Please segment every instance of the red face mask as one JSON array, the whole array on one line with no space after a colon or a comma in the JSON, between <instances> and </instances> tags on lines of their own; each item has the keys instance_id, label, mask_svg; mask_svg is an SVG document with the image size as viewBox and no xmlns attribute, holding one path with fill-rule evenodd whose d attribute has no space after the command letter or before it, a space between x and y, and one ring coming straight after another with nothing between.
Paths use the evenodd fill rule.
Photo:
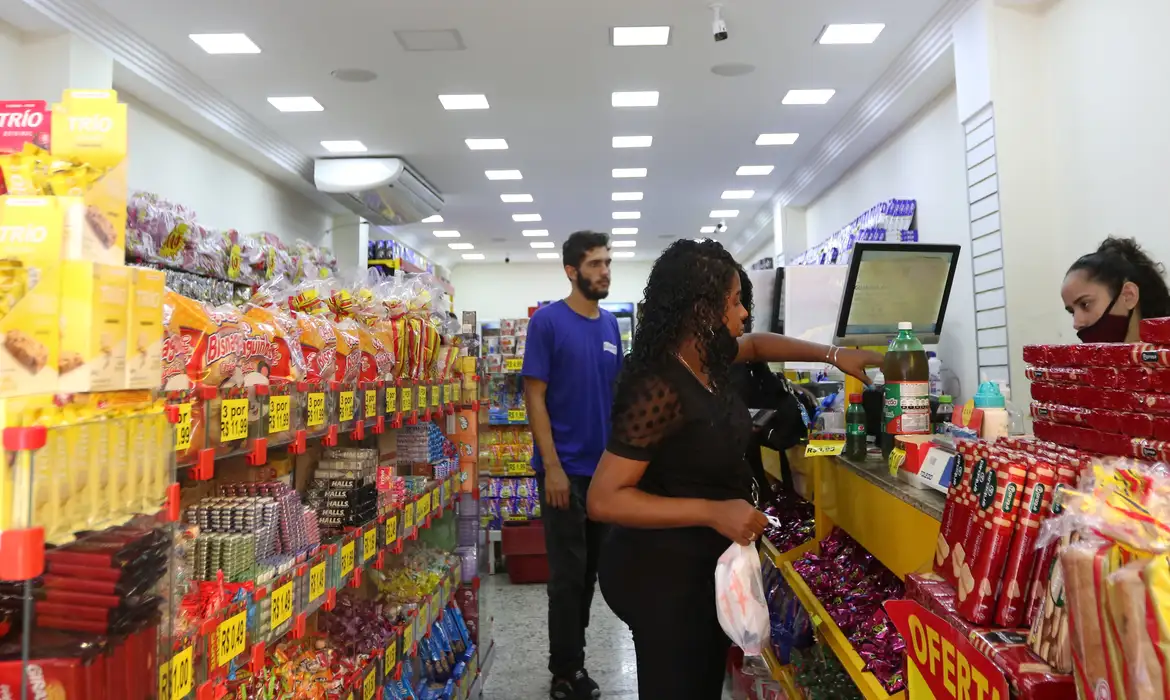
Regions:
<instances>
[{"instance_id":1,"label":"red face mask","mask_svg":"<svg viewBox=\"0 0 1170 700\"><path fill-rule=\"evenodd\" d=\"M1089 343L1120 343L1124 342L1128 333L1133 310L1124 316L1114 315L1110 313L1120 297L1115 297L1109 306L1098 320L1093 324L1076 332L1082 342Z\"/></svg>"}]
</instances>

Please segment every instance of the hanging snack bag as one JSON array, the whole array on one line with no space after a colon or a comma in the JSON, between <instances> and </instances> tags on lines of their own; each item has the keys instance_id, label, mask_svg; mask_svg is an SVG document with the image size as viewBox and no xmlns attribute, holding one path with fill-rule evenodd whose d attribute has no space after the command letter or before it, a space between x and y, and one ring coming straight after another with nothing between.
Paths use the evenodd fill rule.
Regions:
<instances>
[{"instance_id":1,"label":"hanging snack bag","mask_svg":"<svg viewBox=\"0 0 1170 700\"><path fill-rule=\"evenodd\" d=\"M337 338L333 327L324 316L324 301L315 285L310 282L296 287L288 298L288 304L297 324L299 338L306 371L306 381L317 382L332 380L336 371L337 363Z\"/></svg>"}]
</instances>

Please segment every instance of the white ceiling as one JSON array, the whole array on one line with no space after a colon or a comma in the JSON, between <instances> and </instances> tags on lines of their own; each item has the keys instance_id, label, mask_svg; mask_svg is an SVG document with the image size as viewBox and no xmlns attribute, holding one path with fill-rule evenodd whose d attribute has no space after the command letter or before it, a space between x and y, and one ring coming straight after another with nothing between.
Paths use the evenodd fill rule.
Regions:
<instances>
[{"instance_id":1,"label":"white ceiling","mask_svg":"<svg viewBox=\"0 0 1170 700\"><path fill-rule=\"evenodd\" d=\"M704 0L540 0L331 0L172 1L94 0L95 4L306 156L324 156L320 140L362 140L374 155L404 156L444 195L443 224L410 226L409 238L446 247L429 235L430 228L457 229L491 259L536 260L521 229L547 228L557 246L572 230L637 225L637 258L649 258L674 238L697 236L712 209L740 209L740 217L729 221L729 240L742 229L947 2L943 0L817 0L724 0L730 39L716 44L711 37L711 13ZM882 22L887 26L873 46L820 46L814 41L826 23ZM458 29L466 50L445 52L406 52L394 37L395 30ZM258 55L216 56L206 54L186 37L190 33L244 32L263 49ZM608 45L611 26L671 25L670 46L617 48ZM659 90L658 108L612 109L609 94L617 90ZM831 88L838 92L826 106L783 106L780 101L788 89ZM492 106L487 111L443 111L437 94L484 93ZM268 96L314 96L326 109L315 113L279 113L267 101ZM375 83L345 84L329 76L338 68L364 68L379 74ZM800 132L793 146L759 147L753 143L761 132ZM729 79L712 74L712 65L742 62L756 67L749 75ZM649 149L612 149L612 136L652 135ZM465 138L505 138L508 151L469 151ZM610 176L614 167L647 167L647 179L615 180ZM739 165L775 165L769 177L736 177ZM522 181L488 181L486 169L520 169ZM750 201L721 202L720 192L730 189L756 189ZM119 71L137 97L152 103L152 89ZM644 191L642 202L611 202L612 191ZM500 193L531 193L533 204L503 204ZM612 221L612 211L640 210L639 222ZM541 213L540 224L512 222L512 213Z\"/></svg>"}]
</instances>

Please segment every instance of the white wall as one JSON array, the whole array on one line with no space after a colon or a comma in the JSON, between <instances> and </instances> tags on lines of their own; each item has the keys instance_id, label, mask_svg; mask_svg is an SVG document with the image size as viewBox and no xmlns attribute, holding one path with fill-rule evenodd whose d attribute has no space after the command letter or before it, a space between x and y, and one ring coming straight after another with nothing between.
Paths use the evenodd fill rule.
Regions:
<instances>
[{"instance_id":1,"label":"white wall","mask_svg":"<svg viewBox=\"0 0 1170 700\"><path fill-rule=\"evenodd\" d=\"M757 248L742 256L737 256L737 261L745 267L749 267L762 258L774 258L775 254L775 244L773 239L769 236L767 240Z\"/></svg>"},{"instance_id":2,"label":"white wall","mask_svg":"<svg viewBox=\"0 0 1170 700\"><path fill-rule=\"evenodd\" d=\"M977 387L972 272L968 248L970 237L967 215L965 148L964 134L957 117L956 93L953 87L943 93L900 131L854 168L805 210L809 246L824 240L877 202L893 198L912 198L917 200L919 240L930 243L958 243L964 246L957 269L938 352L943 364L958 373L964 396L971 396Z\"/></svg>"},{"instance_id":3,"label":"white wall","mask_svg":"<svg viewBox=\"0 0 1170 700\"><path fill-rule=\"evenodd\" d=\"M527 316L527 309L541 301L565 298L572 289L559 262L545 264L528 263L502 264L459 264L452 270L451 281L455 289L454 301L457 313L464 311L477 311L479 322ZM612 266L612 282L607 302L641 302L652 261L615 261Z\"/></svg>"},{"instance_id":4,"label":"white wall","mask_svg":"<svg viewBox=\"0 0 1170 700\"><path fill-rule=\"evenodd\" d=\"M0 72L0 101L10 101L28 98L23 93L23 85L20 71L12 68L21 65L20 49L22 42L16 29L0 20L0 65L9 68Z\"/></svg>"}]
</instances>

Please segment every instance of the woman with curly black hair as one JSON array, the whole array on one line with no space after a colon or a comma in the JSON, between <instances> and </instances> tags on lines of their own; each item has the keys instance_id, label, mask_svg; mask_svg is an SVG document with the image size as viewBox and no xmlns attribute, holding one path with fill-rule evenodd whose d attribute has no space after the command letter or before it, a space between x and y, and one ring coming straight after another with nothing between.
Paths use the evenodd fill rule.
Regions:
<instances>
[{"instance_id":1,"label":"woman with curly black hair","mask_svg":"<svg viewBox=\"0 0 1170 700\"><path fill-rule=\"evenodd\" d=\"M633 632L638 671L639 697L651 700L720 700L729 641L719 624L716 614L714 572L719 557L732 541L746 545L759 537L767 522L754 503L758 490L744 457L751 430L749 411L729 381L733 362L824 361L862 379L865 367L880 364L880 356L871 352L819 345L768 333L743 334L747 313L741 302L741 267L718 242L681 240L671 245L654 264L644 294L642 322L637 326L633 350L620 379L612 413L611 439L592 480L587 503L590 518L616 525L601 554L599 577L605 601Z\"/></svg>"}]
</instances>

